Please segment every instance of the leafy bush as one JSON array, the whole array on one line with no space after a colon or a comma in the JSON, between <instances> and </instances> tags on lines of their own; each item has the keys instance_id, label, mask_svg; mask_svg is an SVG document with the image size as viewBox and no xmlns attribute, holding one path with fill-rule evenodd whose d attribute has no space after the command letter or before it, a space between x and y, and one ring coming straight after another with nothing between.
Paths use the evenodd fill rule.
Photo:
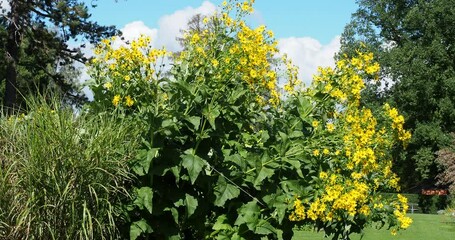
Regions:
<instances>
[{"instance_id":1,"label":"leafy bush","mask_svg":"<svg viewBox=\"0 0 455 240\"><path fill-rule=\"evenodd\" d=\"M428 195L419 195L419 200L418 202L421 209L423 213L427 213L436 214L439 210L443 210L447 208L450 204L450 197L447 195L440 195L442 196L436 195L432 196Z\"/></svg>"},{"instance_id":2,"label":"leafy bush","mask_svg":"<svg viewBox=\"0 0 455 240\"><path fill-rule=\"evenodd\" d=\"M252 1L238 2L224 2L220 13L204 18L202 28L187 31L182 41L184 50L176 54L151 48L147 36L118 48L113 47L116 39L104 40L95 50L96 55L91 64L92 88L95 96L90 111L113 112L124 118L141 124L143 145L131 167L138 179L132 194L134 199L128 206L131 218L130 239L142 236L161 239L213 238L220 239L259 239L265 236L276 240L281 229L283 239L291 239L294 226L310 224L336 238L348 239L351 232L359 232L370 222L388 223L393 233L410 225L411 219L405 216L407 208L407 199L400 195L392 199L384 199L380 191L398 190L398 178L391 171L391 148L399 142L407 143L411 135L403 127L404 119L395 108L385 105L379 116L374 116L372 110L360 107L360 93L364 87L363 76L370 75L372 80L379 70L379 65L373 62L372 54L359 52L357 57L341 59L335 68L321 68L310 88L302 88L297 78L298 70L286 57L279 57L273 33L262 26L252 29L241 19L252 10ZM170 56L171 70L165 71L159 67L161 62ZM385 120L382 126L376 122L377 117ZM278 81L285 82L283 88L279 87Z\"/></svg>"},{"instance_id":3,"label":"leafy bush","mask_svg":"<svg viewBox=\"0 0 455 240\"><path fill-rule=\"evenodd\" d=\"M116 220L121 221L122 209L119 208L119 203L129 196L126 187L132 179L126 164L132 157L137 146L137 139L133 128L113 116L103 115L90 116L83 113L75 115L71 108L62 107L56 100L49 104L42 99L36 99L29 102L30 108L26 115L15 116L0 119L0 158L1 162L0 175L0 239L111 239L119 235Z\"/></svg>"}]
</instances>

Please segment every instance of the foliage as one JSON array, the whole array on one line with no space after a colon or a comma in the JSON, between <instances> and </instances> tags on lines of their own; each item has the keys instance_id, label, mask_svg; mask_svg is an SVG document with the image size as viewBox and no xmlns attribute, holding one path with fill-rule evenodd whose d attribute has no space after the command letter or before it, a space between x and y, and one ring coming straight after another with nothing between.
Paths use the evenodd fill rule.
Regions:
<instances>
[{"instance_id":1,"label":"foliage","mask_svg":"<svg viewBox=\"0 0 455 240\"><path fill-rule=\"evenodd\" d=\"M406 127L413 132L413 136L406 150L395 150L395 168L402 180L402 185L410 190L418 187L435 185L439 167L435 160L437 151L449 143L448 133L454 131L455 110L454 106L455 66L453 60L455 56L455 51L451 44L455 41L455 33L451 27L455 22L455 0L411 1L389 0L378 1L360 0L358 9L353 16L351 23L346 26L342 39L341 55L346 54L353 57L356 49L363 48L374 53L376 59L382 66L380 78L386 80L388 84L369 84L369 90L363 92L366 96L363 103L367 106L375 106L388 102L399 109L403 114L406 120Z\"/></svg>"},{"instance_id":2,"label":"foliage","mask_svg":"<svg viewBox=\"0 0 455 240\"><path fill-rule=\"evenodd\" d=\"M55 100L48 102L43 98L29 100L27 114L0 118L0 192L0 239L112 239L119 235L117 227L122 220L123 211L118 204L128 197L127 188L132 176L129 172L127 163L134 155L138 142L133 129L115 117L104 115L96 115L90 116L83 113L75 116L71 108L65 108Z\"/></svg>"},{"instance_id":3,"label":"foliage","mask_svg":"<svg viewBox=\"0 0 455 240\"><path fill-rule=\"evenodd\" d=\"M92 113L111 111L141 127L143 145L131 166L137 178L129 205L131 223L129 237L134 240L141 237L172 239L192 238L237 239L259 239L265 236L276 240L281 230L283 239L291 239L294 226L311 224L334 238L348 239L351 233L360 231L370 222L388 224L394 231L407 228L412 221L406 216L407 200L402 196L392 199L381 199L380 190L398 190L398 179L392 170L390 150L396 140L406 143L411 136L403 127L404 119L395 108L385 104L378 113L385 125L380 127L372 110L360 106L363 78L377 74L380 66L373 61L373 54L359 52L357 56L340 60L335 68L322 68L309 89L300 89L296 67L285 57L279 58L272 32L262 26L252 29L241 19L253 10L252 1L240 2L224 2L219 13L204 18L201 30L188 30L181 41L184 50L177 54L151 48L147 36L115 49L116 38L103 40L95 50L96 57L90 63L94 100L89 109ZM283 89L279 87L278 81L284 82ZM168 72L162 63L170 65Z\"/></svg>"},{"instance_id":4,"label":"foliage","mask_svg":"<svg viewBox=\"0 0 455 240\"><path fill-rule=\"evenodd\" d=\"M74 74L78 75L73 62L85 62L85 58L78 47L71 46L71 42L76 42L84 39L91 43L118 33L115 28L102 26L91 20L86 4L80 0L40 0L36 1L16 0L9 1L10 9L0 15L0 39L4 44L0 45L0 56L5 64L0 65L0 81L4 84L4 88L0 86L1 91L3 110L9 110L13 107L25 104L23 97L33 93L43 93L50 88L65 95L65 100L79 103L84 99L80 92L77 80ZM0 6L0 11L5 11Z\"/></svg>"},{"instance_id":5,"label":"foliage","mask_svg":"<svg viewBox=\"0 0 455 240\"><path fill-rule=\"evenodd\" d=\"M452 143L449 147L442 149L437 152L437 159L438 163L442 166L444 170L438 175L438 184L440 184L444 186L448 186L450 192L453 194L455 193L455 148L454 150L455 144L455 134L451 134L452 139Z\"/></svg>"}]
</instances>

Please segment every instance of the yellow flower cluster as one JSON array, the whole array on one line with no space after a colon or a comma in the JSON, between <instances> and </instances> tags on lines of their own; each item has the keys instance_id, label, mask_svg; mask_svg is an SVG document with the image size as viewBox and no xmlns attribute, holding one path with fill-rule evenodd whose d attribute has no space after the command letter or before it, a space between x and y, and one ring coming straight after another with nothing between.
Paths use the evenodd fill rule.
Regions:
<instances>
[{"instance_id":1,"label":"yellow flower cluster","mask_svg":"<svg viewBox=\"0 0 455 240\"><path fill-rule=\"evenodd\" d=\"M358 53L358 56L338 61L335 68L319 68L319 74L315 77L311 88L306 92L312 96L324 94L324 101L332 105L334 112L325 124L325 129L315 132L315 134L327 134L322 136L331 138L326 145L318 141L318 146L325 146L321 153L319 149L312 150L312 156L323 161L330 162L331 167L319 172L322 194L302 206L301 199L294 200L294 210L288 218L292 221L300 221L306 218L313 221L318 220L325 222L343 218L347 215L354 217L361 215L366 217L370 216L372 212L385 211L384 204L391 205L396 209L394 215L400 224L400 228L407 228L411 222L409 218L405 216L407 207L405 198L399 195L398 203L392 200L389 204L376 192L379 187L388 189L399 190L397 175L391 172L390 150L394 143L394 129L398 134L398 139L402 141L409 140L410 134L403 127L404 119L396 110L386 105L384 114L392 120L391 128L380 127L375 116L370 109L360 107L361 92L365 86L362 76L366 74L371 75L377 74L379 70L379 65L373 61L373 55L369 53ZM322 125L317 119L310 124L315 128ZM305 210L305 213L300 212L298 216L295 212L298 205L299 211Z\"/></svg>"},{"instance_id":2,"label":"yellow flower cluster","mask_svg":"<svg viewBox=\"0 0 455 240\"><path fill-rule=\"evenodd\" d=\"M373 61L373 53L367 53L357 52L357 56L349 59L345 58L336 62L336 69L330 68L318 68L318 75L313 76L314 84L323 84L323 93L327 93L332 97L343 103L348 101L358 106L360 103L360 95L361 91L365 86L362 76L363 74L372 75L377 79L377 75L380 69L379 63ZM335 78L330 82L326 76L331 76Z\"/></svg>"},{"instance_id":3,"label":"yellow flower cluster","mask_svg":"<svg viewBox=\"0 0 455 240\"><path fill-rule=\"evenodd\" d=\"M158 73L157 70L158 61L170 54L164 49L155 49L151 47L151 38L147 36L143 35L136 40L131 41L131 43L122 45L123 43L115 37L102 40L100 44L96 46L94 51L95 55L90 64L91 69L96 69L92 76L103 89L103 93L104 97L111 98L112 105L116 107L123 105L131 108L135 103L135 98L139 97L142 93L136 93L134 89L137 89L137 84L147 84L147 82L157 78ZM114 46L121 45L118 47Z\"/></svg>"},{"instance_id":4,"label":"yellow flower cluster","mask_svg":"<svg viewBox=\"0 0 455 240\"><path fill-rule=\"evenodd\" d=\"M400 225L398 226L403 229L404 229L408 228L411 224L412 223L412 219L408 217L406 217L406 213L408 209L407 200L408 199L400 194L397 195L398 199L398 203L395 204L395 209L393 213L397 219Z\"/></svg>"},{"instance_id":5,"label":"yellow flower cluster","mask_svg":"<svg viewBox=\"0 0 455 240\"><path fill-rule=\"evenodd\" d=\"M292 221L301 221L305 219L305 209L301 201L297 197L294 202L293 206L295 210L290 214L289 219Z\"/></svg>"},{"instance_id":6,"label":"yellow flower cluster","mask_svg":"<svg viewBox=\"0 0 455 240\"><path fill-rule=\"evenodd\" d=\"M411 137L411 133L409 131L405 130L403 126L404 124L404 117L397 112L399 111L395 108L391 108L389 104L386 103L384 106L385 111L386 111L388 116L392 121L392 128L396 130L398 135L398 139L403 142L407 143Z\"/></svg>"},{"instance_id":7,"label":"yellow flower cluster","mask_svg":"<svg viewBox=\"0 0 455 240\"><path fill-rule=\"evenodd\" d=\"M278 52L277 43L273 38L273 32L267 29L263 25L253 29L248 26L241 18L242 14L248 14L253 11L252 4L255 2L251 0L242 3L236 2L237 8L240 12L237 18L232 18L229 11L233 8L231 2L223 2L222 13L213 16L204 18L202 29L197 31L191 30L184 34L184 40L186 45L185 50L181 52L176 62L188 61L197 68L202 67L211 66L210 77L204 76L204 80L219 81L242 80L247 83L251 90L258 94L257 102L277 106L280 101L280 91L278 85L278 74L274 67L278 66L272 61ZM300 82L297 77L298 71L289 59L284 57L280 60L286 70L286 77L287 83L285 86L286 91L291 92ZM216 32L220 29L224 30L221 32Z\"/></svg>"}]
</instances>

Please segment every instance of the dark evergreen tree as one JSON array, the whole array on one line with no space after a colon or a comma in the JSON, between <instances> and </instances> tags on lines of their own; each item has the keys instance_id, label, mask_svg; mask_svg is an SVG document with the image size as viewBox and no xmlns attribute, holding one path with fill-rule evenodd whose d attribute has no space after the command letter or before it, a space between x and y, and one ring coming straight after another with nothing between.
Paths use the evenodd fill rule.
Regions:
<instances>
[{"instance_id":1,"label":"dark evergreen tree","mask_svg":"<svg viewBox=\"0 0 455 240\"><path fill-rule=\"evenodd\" d=\"M0 79L3 83L2 85L3 105L5 110L9 111L23 103L23 97L30 93L42 92L50 87L61 91L67 99L75 102L80 101L83 97L75 88L76 80L64 76L74 75L75 69L72 63L77 62L83 63L87 60L82 54L80 48L70 46L71 43L86 41L93 44L103 38L119 33L113 26L102 26L91 20L87 5L81 0L9 0L10 8L0 16L0 37L2 44L0 48L0 55L6 63L0 66Z\"/></svg>"}]
</instances>

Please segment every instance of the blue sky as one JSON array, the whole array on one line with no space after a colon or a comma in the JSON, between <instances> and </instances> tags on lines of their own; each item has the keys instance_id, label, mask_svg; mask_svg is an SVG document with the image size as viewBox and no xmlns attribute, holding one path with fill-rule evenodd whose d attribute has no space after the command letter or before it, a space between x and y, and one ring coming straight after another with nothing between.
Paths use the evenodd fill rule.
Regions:
<instances>
[{"instance_id":1,"label":"blue sky","mask_svg":"<svg viewBox=\"0 0 455 240\"><path fill-rule=\"evenodd\" d=\"M248 21L254 27L263 24L273 31L278 41L278 47L282 53L286 53L300 69L300 77L307 85L311 82L313 73L315 74L318 66L334 66L333 56L340 48L339 38L345 25L349 22L351 15L358 7L354 0L256 0L254 7L255 11ZM124 37L128 40L136 38L141 34L151 35L155 47L163 46L172 51L178 51L180 46L175 40L181 29L185 28L187 22L193 14L201 13L205 15L213 13L223 0L93 0L84 0L88 3L93 2L99 6L91 10L93 19L104 25L115 25L122 30Z\"/></svg>"},{"instance_id":2,"label":"blue sky","mask_svg":"<svg viewBox=\"0 0 455 240\"><path fill-rule=\"evenodd\" d=\"M252 18L252 22L258 24L263 24L274 31L277 38L300 37L311 37L318 40L321 44L327 44L336 36L341 34L344 26L349 20L351 15L356 9L355 0L256 0L255 5L255 12ZM204 1L198 0L98 0L93 2L99 6L91 10L93 18L103 24L111 25L115 25L120 28L133 21L141 21L151 28L157 28L160 18L166 15L170 15L179 10L183 10L189 7L196 8L202 5ZM217 0L209 1L215 5L219 5L223 1ZM89 3L93 0L85 0Z\"/></svg>"}]
</instances>

